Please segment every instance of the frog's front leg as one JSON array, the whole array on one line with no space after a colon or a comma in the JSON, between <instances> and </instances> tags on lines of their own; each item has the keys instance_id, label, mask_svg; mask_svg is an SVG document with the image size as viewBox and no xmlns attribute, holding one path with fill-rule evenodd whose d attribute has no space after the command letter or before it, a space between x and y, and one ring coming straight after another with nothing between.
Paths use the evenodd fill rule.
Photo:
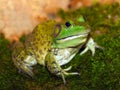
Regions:
<instances>
[{"instance_id":1,"label":"frog's front leg","mask_svg":"<svg viewBox=\"0 0 120 90\"><path fill-rule=\"evenodd\" d=\"M72 67L71 66L65 69L62 69L58 63L57 60L55 60L53 52L49 52L46 56L45 62L46 64L46 66L51 73L57 75L61 75L63 80L64 84L66 83L65 77L63 76L68 75L79 75L79 73L77 72L73 72L69 73L66 71L69 71Z\"/></svg>"},{"instance_id":2,"label":"frog's front leg","mask_svg":"<svg viewBox=\"0 0 120 90\"><path fill-rule=\"evenodd\" d=\"M93 57L95 53L95 48L97 48L104 49L104 48L100 46L96 43L94 41L92 38L90 38L85 46L85 49L79 54L81 55L85 53L89 50L91 50L92 54Z\"/></svg>"}]
</instances>

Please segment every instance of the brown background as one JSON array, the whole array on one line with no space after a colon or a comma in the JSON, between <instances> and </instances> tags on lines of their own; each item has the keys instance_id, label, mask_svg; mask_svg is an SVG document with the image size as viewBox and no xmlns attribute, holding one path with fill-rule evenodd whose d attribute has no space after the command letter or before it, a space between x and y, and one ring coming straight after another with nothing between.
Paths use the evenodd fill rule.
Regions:
<instances>
[{"instance_id":1,"label":"brown background","mask_svg":"<svg viewBox=\"0 0 120 90\"><path fill-rule=\"evenodd\" d=\"M58 18L53 17L57 12L59 8L61 8L66 11L70 9L76 9L82 6L90 6L97 2L101 4L106 4L104 3L110 4L114 2L119 2L120 4L120 0L0 0L0 33L4 33L6 38L12 41L13 40L18 40L18 36L19 38L22 34L26 34L30 33L37 24L46 20L50 18L52 18L58 20L60 19Z\"/></svg>"}]
</instances>

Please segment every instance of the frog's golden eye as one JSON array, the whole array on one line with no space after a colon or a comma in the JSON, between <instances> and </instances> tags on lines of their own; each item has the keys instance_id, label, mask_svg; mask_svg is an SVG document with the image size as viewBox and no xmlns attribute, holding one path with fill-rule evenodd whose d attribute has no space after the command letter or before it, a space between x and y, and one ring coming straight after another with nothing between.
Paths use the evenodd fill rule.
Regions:
<instances>
[{"instance_id":1,"label":"frog's golden eye","mask_svg":"<svg viewBox=\"0 0 120 90\"><path fill-rule=\"evenodd\" d=\"M62 27L60 26L62 25L58 24L56 26L55 24L53 36L56 37L58 36L60 32Z\"/></svg>"},{"instance_id":2,"label":"frog's golden eye","mask_svg":"<svg viewBox=\"0 0 120 90\"><path fill-rule=\"evenodd\" d=\"M68 28L69 27L71 26L70 22L67 21L65 24Z\"/></svg>"}]
</instances>

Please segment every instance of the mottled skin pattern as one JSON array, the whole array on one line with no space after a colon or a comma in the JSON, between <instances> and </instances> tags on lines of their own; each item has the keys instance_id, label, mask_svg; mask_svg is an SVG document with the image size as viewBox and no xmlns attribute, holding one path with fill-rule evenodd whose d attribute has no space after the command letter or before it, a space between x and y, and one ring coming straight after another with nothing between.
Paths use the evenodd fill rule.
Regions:
<instances>
[{"instance_id":1,"label":"mottled skin pattern","mask_svg":"<svg viewBox=\"0 0 120 90\"><path fill-rule=\"evenodd\" d=\"M45 65L45 60L44 62L45 58L46 54L47 54L49 49L51 49L52 39L53 35L53 31L55 23L55 21L48 21L47 23L43 23L37 26L33 31L26 39L25 46L26 46L26 50L30 50L26 52L29 53L34 53L35 57L37 61L40 65ZM49 31L48 28L44 28L47 27L49 27Z\"/></svg>"},{"instance_id":2,"label":"mottled skin pattern","mask_svg":"<svg viewBox=\"0 0 120 90\"><path fill-rule=\"evenodd\" d=\"M45 66L45 57L48 52L48 51L51 47L52 41L53 32L54 26L56 22L54 21L47 21L47 23L43 23L38 25L33 31L33 32L29 34L26 38L24 45L20 42L16 42L13 46L12 58L15 65L19 70L20 71L24 72L25 73L29 74L29 76L33 77L32 67L30 66L35 65L31 63L34 58L37 62L35 63L39 63L41 65ZM31 56L29 60L30 61L25 61L29 55L30 56ZM49 31L48 28L44 28L47 27L49 27Z\"/></svg>"},{"instance_id":3,"label":"mottled skin pattern","mask_svg":"<svg viewBox=\"0 0 120 90\"><path fill-rule=\"evenodd\" d=\"M27 74L32 77L33 77L32 66L36 65L38 63L41 65L46 66L49 71L53 74L57 75L61 75L64 83L66 83L65 77L63 76L74 75L79 75L79 73L77 72L69 72L67 71L71 70L71 66L65 69L62 69L61 66L66 64L71 61L74 56L78 53L81 55L85 53L89 50L91 50L93 56L95 52L95 48L101 48L100 46L96 44L90 35L90 29L85 25L84 24L85 22L83 17L81 17L76 20L80 23L78 25L73 22L74 21L66 22L65 24L59 25L61 24L56 24L56 22L51 20L41 24L37 25L33 32L29 34L26 38L25 42L23 45L21 42L17 42L13 45L13 49L12 58L15 65L19 70ZM82 49L83 48L82 52L80 52L78 51Z\"/></svg>"}]
</instances>

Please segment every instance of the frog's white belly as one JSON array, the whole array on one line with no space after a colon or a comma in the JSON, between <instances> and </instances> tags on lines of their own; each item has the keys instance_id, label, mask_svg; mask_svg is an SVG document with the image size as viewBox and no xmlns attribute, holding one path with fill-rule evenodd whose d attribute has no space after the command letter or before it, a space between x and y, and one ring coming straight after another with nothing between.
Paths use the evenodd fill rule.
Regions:
<instances>
[{"instance_id":1,"label":"frog's white belly","mask_svg":"<svg viewBox=\"0 0 120 90\"><path fill-rule=\"evenodd\" d=\"M65 49L62 49L58 50L57 55L54 56L60 66L64 65L70 62L76 54L78 51L78 49L73 48L75 49L69 48Z\"/></svg>"},{"instance_id":2,"label":"frog's white belly","mask_svg":"<svg viewBox=\"0 0 120 90\"><path fill-rule=\"evenodd\" d=\"M68 48L64 49L59 49L56 56L55 54L54 57L57 61L60 66L64 65L70 62L79 50L78 48ZM24 61L27 66L33 66L37 64L37 63L36 59L32 56L28 56Z\"/></svg>"}]
</instances>

